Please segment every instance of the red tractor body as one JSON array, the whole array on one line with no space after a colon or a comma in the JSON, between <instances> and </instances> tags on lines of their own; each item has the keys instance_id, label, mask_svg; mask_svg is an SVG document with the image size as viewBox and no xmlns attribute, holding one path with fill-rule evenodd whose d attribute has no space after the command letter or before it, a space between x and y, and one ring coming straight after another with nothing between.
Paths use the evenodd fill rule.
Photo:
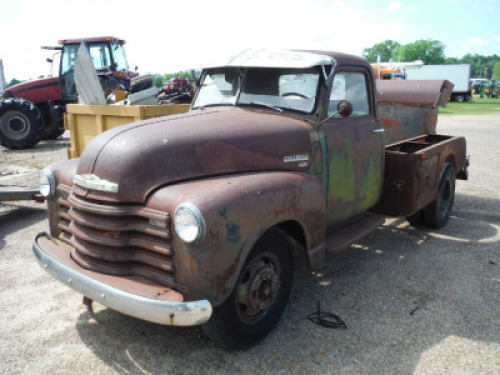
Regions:
<instances>
[{"instance_id":1,"label":"red tractor body","mask_svg":"<svg viewBox=\"0 0 500 375\"><path fill-rule=\"evenodd\" d=\"M7 88L5 97L9 97L22 98L36 104L50 101L55 102L62 100L59 77L53 77L49 78L45 78L27 82Z\"/></svg>"}]
</instances>

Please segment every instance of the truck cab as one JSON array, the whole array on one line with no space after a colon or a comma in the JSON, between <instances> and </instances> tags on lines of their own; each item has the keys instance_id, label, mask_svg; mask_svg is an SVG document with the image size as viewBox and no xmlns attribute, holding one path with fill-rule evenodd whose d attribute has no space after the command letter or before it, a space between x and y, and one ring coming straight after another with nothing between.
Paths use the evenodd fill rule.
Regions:
<instances>
[{"instance_id":1,"label":"truck cab","mask_svg":"<svg viewBox=\"0 0 500 375\"><path fill-rule=\"evenodd\" d=\"M203 70L198 91L189 113L138 122L110 130L92 140L79 158L54 164L42 171L40 187L48 202L50 232L37 235L32 248L39 262L49 273L87 298L134 317L166 325L201 325L209 336L223 346L234 349L246 349L262 340L278 321L287 303L293 278L293 262L303 260L313 269L325 260L326 251L339 251L383 222L383 213L390 209L392 215L411 216L425 212L425 221L432 224L432 215L447 220L453 202L455 177L465 171L465 142L454 137L433 137L421 135L427 128L416 121L417 136L407 141L408 130L394 131L400 121L397 117L381 120L373 71L368 63L359 57L331 52L247 50L224 65ZM391 129L391 163L400 163L393 177L394 167L386 164L385 122ZM301 258L294 259L294 248L300 249ZM398 199L410 200L412 204L400 205ZM421 95L414 100L420 106Z\"/></svg>"}]
</instances>

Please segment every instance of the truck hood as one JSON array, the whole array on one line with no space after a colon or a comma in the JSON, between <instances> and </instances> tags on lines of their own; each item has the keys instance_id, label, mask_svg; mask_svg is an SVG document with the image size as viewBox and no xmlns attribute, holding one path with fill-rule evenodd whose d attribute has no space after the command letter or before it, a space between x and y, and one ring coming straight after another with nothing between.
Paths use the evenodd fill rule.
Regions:
<instances>
[{"instance_id":1,"label":"truck hood","mask_svg":"<svg viewBox=\"0 0 500 375\"><path fill-rule=\"evenodd\" d=\"M305 171L310 167L312 157L310 131L310 126L303 121L284 116L232 108L195 110L186 114L152 119L115 128L100 135L91 141L82 154L77 167L77 175L92 175L87 177L119 185L116 193L105 193L95 190L82 189L79 193L90 198L113 200L124 202L145 202L151 192L160 187L179 181L218 175L256 171L288 170Z\"/></svg>"}]
</instances>

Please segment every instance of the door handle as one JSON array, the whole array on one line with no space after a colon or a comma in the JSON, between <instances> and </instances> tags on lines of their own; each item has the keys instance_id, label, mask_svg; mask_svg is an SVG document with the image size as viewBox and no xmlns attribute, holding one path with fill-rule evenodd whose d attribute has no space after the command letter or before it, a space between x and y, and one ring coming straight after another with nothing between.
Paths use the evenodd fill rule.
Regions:
<instances>
[{"instance_id":1,"label":"door handle","mask_svg":"<svg viewBox=\"0 0 500 375\"><path fill-rule=\"evenodd\" d=\"M376 133L384 133L385 129L384 128L380 128L378 129L374 129L373 132Z\"/></svg>"}]
</instances>

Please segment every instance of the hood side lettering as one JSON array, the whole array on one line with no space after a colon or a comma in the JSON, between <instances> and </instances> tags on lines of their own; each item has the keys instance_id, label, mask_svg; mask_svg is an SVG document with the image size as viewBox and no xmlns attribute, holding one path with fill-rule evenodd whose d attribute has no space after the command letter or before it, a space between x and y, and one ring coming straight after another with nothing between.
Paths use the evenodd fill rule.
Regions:
<instances>
[{"instance_id":1,"label":"hood side lettering","mask_svg":"<svg viewBox=\"0 0 500 375\"><path fill-rule=\"evenodd\" d=\"M283 160L285 162L283 163L300 162L305 161L309 161L309 156L305 154L300 155L300 154L298 155L293 155L285 156Z\"/></svg>"}]
</instances>

